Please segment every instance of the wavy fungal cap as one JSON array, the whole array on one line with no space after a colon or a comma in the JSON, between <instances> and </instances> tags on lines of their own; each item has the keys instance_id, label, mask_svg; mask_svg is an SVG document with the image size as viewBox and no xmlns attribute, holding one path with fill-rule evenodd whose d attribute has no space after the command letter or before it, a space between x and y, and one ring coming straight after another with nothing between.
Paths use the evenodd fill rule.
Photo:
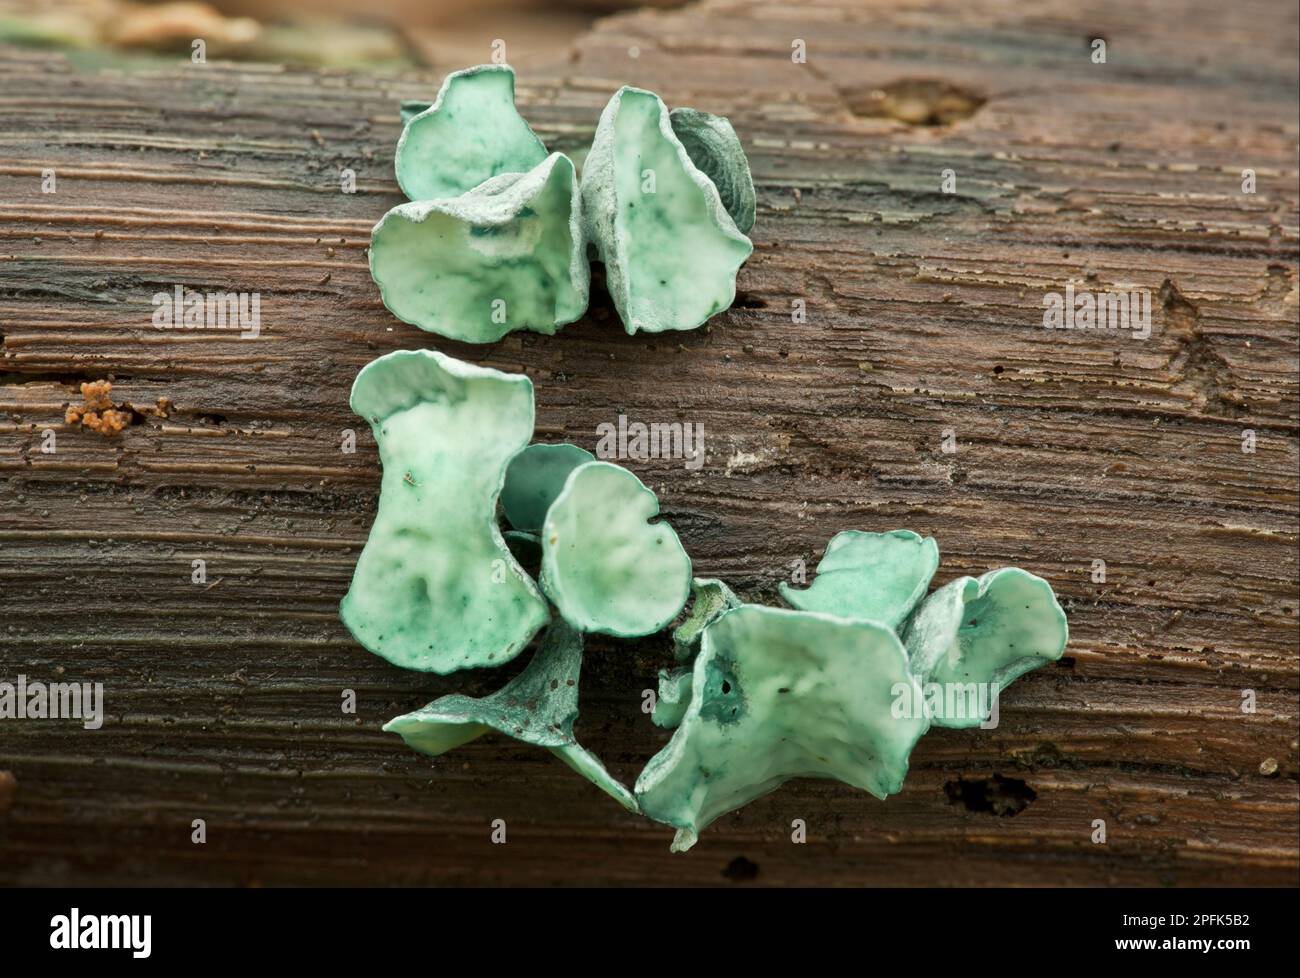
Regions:
<instances>
[{"instance_id":1,"label":"wavy fungal cap","mask_svg":"<svg viewBox=\"0 0 1300 978\"><path fill-rule=\"evenodd\" d=\"M671 127L696 167L708 176L717 188L722 202L740 232L747 235L754 225L756 217L756 196L748 161L738 136L727 118L688 108L676 108L669 113Z\"/></svg>"},{"instance_id":2,"label":"wavy fungal cap","mask_svg":"<svg viewBox=\"0 0 1300 978\"><path fill-rule=\"evenodd\" d=\"M405 203L390 210L373 229L369 267L385 304L398 318L448 338L477 343L492 342L517 329L549 334L582 316L588 303L589 273L581 227L581 207L572 160L556 152L525 174L501 174L458 198Z\"/></svg>"},{"instance_id":3,"label":"wavy fungal cap","mask_svg":"<svg viewBox=\"0 0 1300 978\"><path fill-rule=\"evenodd\" d=\"M704 826L796 777L835 778L882 798L899 790L907 772L910 751L929 725L923 715L895 717L892 708L899 684L912 684L902 644L891 630L875 622L847 620L815 613L745 605L723 614L705 629L691 682L691 700L669 744L650 760L636 783L636 793L644 814L679 829L675 850L689 849Z\"/></svg>"},{"instance_id":4,"label":"wavy fungal cap","mask_svg":"<svg viewBox=\"0 0 1300 978\"><path fill-rule=\"evenodd\" d=\"M695 165L673 129L665 106L655 93L626 87L617 92L604 109L583 171L582 192L586 231L605 265L608 288L628 333L693 329L734 302L736 273L753 249L728 213L713 181Z\"/></svg>"},{"instance_id":5,"label":"wavy fungal cap","mask_svg":"<svg viewBox=\"0 0 1300 978\"><path fill-rule=\"evenodd\" d=\"M542 532L543 555L541 585L567 622L580 630L629 637L648 635L665 627L682 610L688 596L692 565L674 529L666 522L649 522L660 513L657 498L632 472L609 462L593 461L574 468L546 516Z\"/></svg>"},{"instance_id":6,"label":"wavy fungal cap","mask_svg":"<svg viewBox=\"0 0 1300 978\"><path fill-rule=\"evenodd\" d=\"M379 509L339 612L344 623L362 646L401 667L445 674L463 668L499 665L517 656L550 616L545 600L511 555L496 524L495 508L509 460L526 445L534 427L532 384L527 378L469 365L433 351L402 351L383 356L364 367L353 385L351 405L372 427L383 468Z\"/></svg>"},{"instance_id":7,"label":"wavy fungal cap","mask_svg":"<svg viewBox=\"0 0 1300 978\"><path fill-rule=\"evenodd\" d=\"M952 684L994 684L999 692L1026 672L1060 658L1069 640L1066 617L1047 581L1021 569L1012 567L988 572L979 578L962 577L935 591L920 606L902 631L913 672L921 683ZM978 726L989 714L933 717L935 725L962 728Z\"/></svg>"},{"instance_id":8,"label":"wavy fungal cap","mask_svg":"<svg viewBox=\"0 0 1300 978\"><path fill-rule=\"evenodd\" d=\"M851 618L875 620L895 629L925 594L939 563L939 551L934 539L905 530L877 533L849 530L837 534L828 544L811 586L806 589L797 589L783 583L779 589L783 598L796 608Z\"/></svg>"},{"instance_id":9,"label":"wavy fungal cap","mask_svg":"<svg viewBox=\"0 0 1300 978\"><path fill-rule=\"evenodd\" d=\"M582 635L558 620L547 631L536 653L522 672L496 692L479 699L458 694L441 697L421 709L390 720L382 729L399 734L410 748L434 757L494 730L521 741L549 749L632 812L637 808L631 792L608 773L597 757L579 745L572 728L578 716L578 687L583 649Z\"/></svg>"},{"instance_id":10,"label":"wavy fungal cap","mask_svg":"<svg viewBox=\"0 0 1300 978\"><path fill-rule=\"evenodd\" d=\"M394 166L399 185L409 200L416 201L456 197L501 174L527 172L547 157L546 148L517 111L514 101L515 74L508 65L484 65L448 74L434 103L409 119L398 141Z\"/></svg>"},{"instance_id":11,"label":"wavy fungal cap","mask_svg":"<svg viewBox=\"0 0 1300 978\"><path fill-rule=\"evenodd\" d=\"M502 507L507 519L516 531L539 531L550 507L563 488L570 472L579 465L595 460L595 455L578 446L566 443L539 444L529 446L512 460L507 470L505 484L501 497Z\"/></svg>"}]
</instances>

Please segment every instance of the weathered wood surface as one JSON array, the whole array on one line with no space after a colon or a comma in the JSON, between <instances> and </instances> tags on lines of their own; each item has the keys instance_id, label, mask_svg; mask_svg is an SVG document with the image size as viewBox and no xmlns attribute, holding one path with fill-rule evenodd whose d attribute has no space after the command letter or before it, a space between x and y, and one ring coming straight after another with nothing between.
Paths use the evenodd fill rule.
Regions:
<instances>
[{"instance_id":1,"label":"weathered wood surface","mask_svg":"<svg viewBox=\"0 0 1300 978\"><path fill-rule=\"evenodd\" d=\"M69 722L3 722L0 763L14 778L0 823L0 882L723 884L752 877L760 884L1294 884L1297 879L1297 8L1284 2L1000 2L790 4L785 0L634 13L604 20L553 73L520 78L520 103L552 147L580 149L617 84L646 84L669 101L730 115L749 149L760 198L754 256L740 274L740 301L703 333L625 337L602 295L587 318L551 339L516 335L485 349L448 344L396 321L381 305L364 263L369 227L399 196L390 170L398 100L432 94L439 77L377 78L226 64L92 69L52 53L0 52L0 675L104 681L109 719L94 733ZM406 751L379 725L445 690L488 691L498 676L427 677L394 669L354 644L335 615L374 510L380 473L368 431L353 456L339 451L356 369L380 353L423 345L535 378L540 435L595 446L597 424L617 417L704 424L708 461L697 474L672 461L628 463L655 488L702 574L720 575L757 600L839 529L908 527L937 536L944 558L937 581L1015 563L1051 579L1069 612L1073 637L1064 661L1021 680L1004 698L998 730L927 734L903 793L883 804L836 783L797 782L714 825L690 855L669 855L670 831L626 814L544 752L490 737L433 762ZM664 638L594 645L585 670L580 736L628 781L666 738L639 709L667 652ZM1041 296L1067 285L1152 290L1152 337L1043 330ZM262 293L262 337L152 329L150 296L173 286ZM113 376L118 401L175 406L110 438L61 425L80 382ZM930 127L873 114L884 86L929 92L931 79L987 101L966 118ZM1023 808L1011 818L980 810L984 789ZM359 692L359 717L340 714L342 689ZM1108 40L1108 64L1090 63L1089 38ZM489 844L491 819L507 820L509 844ZM357 171L359 192L339 193L341 167ZM208 586L190 584L192 559L207 560ZM192 819L207 819L208 844L190 844ZM809 843L790 843L791 819L807 820ZM955 170L957 194L938 193L941 170ZM1242 169L1257 171L1258 193L1242 194ZM39 451L45 427L57 430L57 453ZM42 170L56 170L57 193L41 194ZM807 323L791 322L791 300L806 300ZM807 42L807 64L791 62L793 39ZM1242 713L1243 689L1256 690L1258 712ZM1091 841L1093 820L1106 820L1107 844Z\"/></svg>"}]
</instances>

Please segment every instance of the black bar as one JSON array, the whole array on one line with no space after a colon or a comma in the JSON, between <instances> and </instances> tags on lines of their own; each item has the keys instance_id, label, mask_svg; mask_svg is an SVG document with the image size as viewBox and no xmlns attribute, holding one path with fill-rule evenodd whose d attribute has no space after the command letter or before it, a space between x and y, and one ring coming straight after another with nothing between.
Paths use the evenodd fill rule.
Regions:
<instances>
[{"instance_id":1,"label":"black bar","mask_svg":"<svg viewBox=\"0 0 1300 978\"><path fill-rule=\"evenodd\" d=\"M1294 947L1295 890L994 889L990 890L799 890L732 887L728 890L627 890L85 889L0 890L6 965L22 962L131 969L199 964L203 969L285 962L296 969L364 965L378 971L407 960L424 961L431 972L457 967L494 972L512 961L545 971L613 967L641 960L648 967L697 970L704 959L730 961L734 969L749 961L774 971L776 952L799 954L804 972L842 966L969 969L973 974L1012 965L1021 973L1107 961L1118 965L1226 968L1273 959ZM139 916L140 930L123 930L115 919L104 932L143 949L143 917L149 917L147 958L131 948L55 949L50 943L71 932L72 908L76 908L82 934L100 929L85 918Z\"/></svg>"}]
</instances>

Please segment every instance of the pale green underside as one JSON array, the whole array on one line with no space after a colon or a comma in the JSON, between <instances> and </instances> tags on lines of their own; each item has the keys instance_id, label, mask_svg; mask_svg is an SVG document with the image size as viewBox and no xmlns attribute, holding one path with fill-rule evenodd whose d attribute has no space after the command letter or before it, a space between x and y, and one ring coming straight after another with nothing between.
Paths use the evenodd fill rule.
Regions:
<instances>
[{"instance_id":1,"label":"pale green underside","mask_svg":"<svg viewBox=\"0 0 1300 978\"><path fill-rule=\"evenodd\" d=\"M399 666L444 674L463 668L503 664L518 655L549 617L546 602L507 548L495 521L495 506L509 459L526 445L533 428L532 384L527 378L465 364L432 351L400 352L381 357L363 368L353 385L351 408L371 423L383 468L379 508L339 614L361 645Z\"/></svg>"},{"instance_id":2,"label":"pale green underside","mask_svg":"<svg viewBox=\"0 0 1300 978\"><path fill-rule=\"evenodd\" d=\"M693 329L734 301L736 272L752 251L752 243L738 229L721 202L717 188L694 164L671 128L666 107L654 93L626 87L615 94L603 112L584 170L582 188L587 235L595 244L606 269L607 286L628 333Z\"/></svg>"},{"instance_id":3,"label":"pale green underside","mask_svg":"<svg viewBox=\"0 0 1300 978\"><path fill-rule=\"evenodd\" d=\"M792 777L835 778L882 798L899 790L906 775L910 751L928 726L924 717L894 717L892 707L897 683L911 683L905 651L894 632L874 622L847 620L815 613L745 605L725 613L706 629L692 677L693 697L670 743L650 760L636 783L636 794L645 815L681 829L673 849L690 848L699 831L717 818L777 788Z\"/></svg>"},{"instance_id":4,"label":"pale green underside","mask_svg":"<svg viewBox=\"0 0 1300 978\"><path fill-rule=\"evenodd\" d=\"M674 132L697 168L712 180L728 213L741 233L747 235L753 227L756 216L756 196L747 158L740 141L728 119L689 108L676 108L669 113L670 123Z\"/></svg>"},{"instance_id":5,"label":"pale green underside","mask_svg":"<svg viewBox=\"0 0 1300 978\"><path fill-rule=\"evenodd\" d=\"M597 756L574 741L574 743L551 748L552 752L575 771L594 784L617 801L627 810L634 813L639 813L639 807L634 794L628 788L611 776Z\"/></svg>"},{"instance_id":6,"label":"pale green underside","mask_svg":"<svg viewBox=\"0 0 1300 978\"><path fill-rule=\"evenodd\" d=\"M533 658L521 673L495 693L478 699L457 694L442 697L414 712L397 717L387 723L383 730L399 734L411 749L434 757L494 730L533 745L547 748L634 813L638 806L630 791L610 775L598 759L577 742L572 729L578 715L578 688L583 650L583 637L560 620L550 626Z\"/></svg>"},{"instance_id":7,"label":"pale green underside","mask_svg":"<svg viewBox=\"0 0 1300 978\"><path fill-rule=\"evenodd\" d=\"M837 534L829 543L810 587L801 590L782 583L779 590L784 599L798 609L880 622L895 629L924 595L938 566L939 552L934 539L906 530L877 533L849 530Z\"/></svg>"},{"instance_id":8,"label":"pale green underside","mask_svg":"<svg viewBox=\"0 0 1300 978\"><path fill-rule=\"evenodd\" d=\"M580 204L572 161L555 153L526 174L500 176L456 199L404 203L389 211L373 230L369 259L372 276L380 288L383 302L398 318L445 337L475 343L492 342L517 329L552 334L561 326L582 317L588 302L589 272L581 230Z\"/></svg>"},{"instance_id":9,"label":"pale green underside","mask_svg":"<svg viewBox=\"0 0 1300 978\"><path fill-rule=\"evenodd\" d=\"M542 533L543 555L541 585L566 621L582 631L630 637L650 634L665 627L680 612L687 598L691 576L691 562L672 527L666 522L649 523L660 512L656 496L629 471L609 462L593 461L574 468L547 514Z\"/></svg>"},{"instance_id":10,"label":"pale green underside","mask_svg":"<svg viewBox=\"0 0 1300 978\"><path fill-rule=\"evenodd\" d=\"M978 578L962 577L935 591L921 604L902 631L912 670L921 683L995 684L999 692L1026 672L1060 658L1068 641L1068 623L1047 581L1016 567L993 570ZM934 716L934 725L961 728L977 727L988 715L956 717Z\"/></svg>"},{"instance_id":11,"label":"pale green underside","mask_svg":"<svg viewBox=\"0 0 1300 978\"><path fill-rule=\"evenodd\" d=\"M409 200L418 201L455 197L500 174L527 172L548 156L545 147L517 111L514 102L514 71L506 65L486 65L448 74L434 104L413 117L405 125L396 150L395 167L398 184Z\"/></svg>"},{"instance_id":12,"label":"pale green underside","mask_svg":"<svg viewBox=\"0 0 1300 978\"><path fill-rule=\"evenodd\" d=\"M579 465L596 459L592 453L571 443L530 445L512 460L507 470L505 483L501 496L502 507L507 519L516 530L539 531L548 510L562 489L570 472Z\"/></svg>"}]
</instances>

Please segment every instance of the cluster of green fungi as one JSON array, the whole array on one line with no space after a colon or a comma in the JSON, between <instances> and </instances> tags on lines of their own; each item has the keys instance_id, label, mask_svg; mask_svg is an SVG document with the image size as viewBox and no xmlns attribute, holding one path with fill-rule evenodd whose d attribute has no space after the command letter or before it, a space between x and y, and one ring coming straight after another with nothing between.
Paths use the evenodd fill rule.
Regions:
<instances>
[{"instance_id":1,"label":"cluster of green fungi","mask_svg":"<svg viewBox=\"0 0 1300 978\"><path fill-rule=\"evenodd\" d=\"M433 104L406 104L395 164L398 185L410 201L393 208L374 226L369 254L370 269L386 306L400 319L448 338L475 343L493 342L515 329L550 334L583 316L589 303L591 251L604 263L608 291L628 333L693 329L734 302L736 272L753 250L747 233L755 220L755 193L743 147L727 119L691 109L669 110L655 93L628 86L617 91L604 109L579 177L573 160L561 153L550 153L515 108L513 70L505 65L485 65L449 74Z\"/></svg>"},{"instance_id":2,"label":"cluster of green fungi","mask_svg":"<svg viewBox=\"0 0 1300 978\"><path fill-rule=\"evenodd\" d=\"M400 667L440 673L507 663L541 637L526 667L496 693L480 698L449 694L385 724L419 752L436 756L493 730L550 750L628 809L677 829L673 850L688 849L706 825L795 777L832 777L883 798L901 789L913 745L930 726L979 726L987 712L954 717L932 707L924 689L937 684L1002 688L1030 669L1061 657L1067 638L1066 619L1047 582L1015 567L957 579L926 596L939 559L935 541L908 531L839 533L830 541L810 586L780 588L788 608L745 603L720 580L693 578L691 562L673 528L659 518L658 499L633 473L570 444L529 444L534 432L533 389L529 378L472 365L433 351L400 351L363 367L352 388L351 405L372 427L384 470L378 512L341 609L342 620L362 645ZM673 666L661 670L653 720L675 732L629 790L574 738L584 634L597 633L626 638L656 634L672 625Z\"/></svg>"},{"instance_id":3,"label":"cluster of green fungi","mask_svg":"<svg viewBox=\"0 0 1300 978\"><path fill-rule=\"evenodd\" d=\"M1063 654L1066 620L1047 582L1014 567L958 579L925 597L939 560L936 543L909 531L840 533L830 541L809 588L781 587L786 608L744 603L719 579L699 579L674 529L659 518L658 498L631 472L572 444L530 444L535 429L530 379L475 366L429 350L382 356L362 369L353 386L350 405L371 424L384 470L378 512L339 613L360 644L398 666L441 674L506 664L537 642L528 665L495 693L481 698L449 694L385 724L415 750L434 757L493 730L550 750L628 809L677 829L673 850L690 849L705 825L796 777L832 777L883 798L901 788L912 748L928 727L983 724L1001 689L1025 672ZM628 333L693 329L734 301L736 271L750 254L756 198L745 154L728 120L691 109L669 110L652 92L625 87L605 107L580 174L569 157L548 151L515 108L513 70L492 64L450 74L432 104L405 104L394 169L407 202L386 213L373 230L369 267L386 306L402 320L458 341L491 342L516 329L552 334L588 308L591 254L604 262L608 291ZM673 666L661 669L652 720L674 734L629 790L574 735L585 634L631 638L657 634L672 625ZM991 689L975 709L954 714L931 701L930 688Z\"/></svg>"}]
</instances>

